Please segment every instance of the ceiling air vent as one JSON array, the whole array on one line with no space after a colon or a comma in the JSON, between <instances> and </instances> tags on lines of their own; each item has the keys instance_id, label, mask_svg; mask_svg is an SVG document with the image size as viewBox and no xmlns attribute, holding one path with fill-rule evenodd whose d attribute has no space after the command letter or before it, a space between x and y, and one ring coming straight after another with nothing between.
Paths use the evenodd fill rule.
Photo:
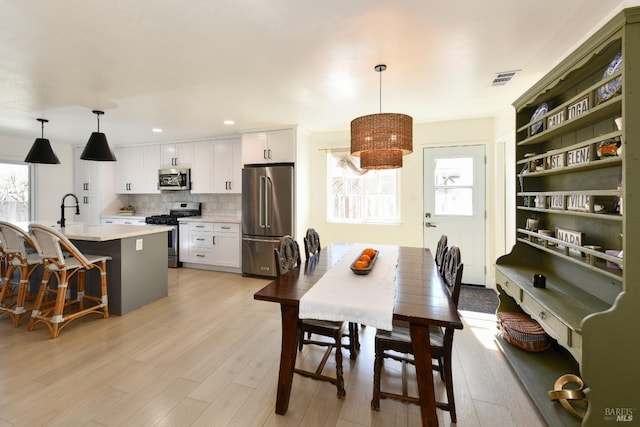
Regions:
<instances>
[{"instance_id":1,"label":"ceiling air vent","mask_svg":"<svg viewBox=\"0 0 640 427\"><path fill-rule=\"evenodd\" d=\"M516 70L512 71L507 71L496 73L491 85L494 86L500 86L504 85L511 80L514 76L519 70Z\"/></svg>"}]
</instances>

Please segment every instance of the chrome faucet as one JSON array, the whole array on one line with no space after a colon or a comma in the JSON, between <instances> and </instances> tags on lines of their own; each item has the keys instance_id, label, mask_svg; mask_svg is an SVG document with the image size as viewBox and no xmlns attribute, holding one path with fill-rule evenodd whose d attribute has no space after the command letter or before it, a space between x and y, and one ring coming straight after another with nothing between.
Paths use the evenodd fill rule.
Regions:
<instances>
[{"instance_id":1,"label":"chrome faucet","mask_svg":"<svg viewBox=\"0 0 640 427\"><path fill-rule=\"evenodd\" d=\"M71 193L66 193L62 198L61 207L60 205L61 211L61 217L59 223L61 228L65 228L65 208L71 208L75 207L76 213L75 211L76 216L80 214L78 198L73 194ZM65 206L65 199L70 196L75 200L75 205Z\"/></svg>"}]
</instances>

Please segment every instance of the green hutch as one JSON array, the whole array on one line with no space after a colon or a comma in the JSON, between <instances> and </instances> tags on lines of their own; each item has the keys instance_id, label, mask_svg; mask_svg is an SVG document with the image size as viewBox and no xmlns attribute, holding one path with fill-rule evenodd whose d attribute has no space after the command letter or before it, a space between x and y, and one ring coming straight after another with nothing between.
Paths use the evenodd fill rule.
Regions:
<instances>
[{"instance_id":1,"label":"green hutch","mask_svg":"<svg viewBox=\"0 0 640 427\"><path fill-rule=\"evenodd\" d=\"M496 279L500 302L498 311L522 311L537 320L554 341L552 348L543 352L526 352L498 339L504 353L549 425L554 426L573 426L640 425L640 333L633 330L640 322L640 197L640 145L636 140L640 138L640 6L620 12L516 101L516 244L510 253L499 258L496 263ZM575 373L584 380L588 409L582 421L571 415L547 394L557 378L566 373ZM533 274L546 275L546 288L533 287Z\"/></svg>"}]
</instances>

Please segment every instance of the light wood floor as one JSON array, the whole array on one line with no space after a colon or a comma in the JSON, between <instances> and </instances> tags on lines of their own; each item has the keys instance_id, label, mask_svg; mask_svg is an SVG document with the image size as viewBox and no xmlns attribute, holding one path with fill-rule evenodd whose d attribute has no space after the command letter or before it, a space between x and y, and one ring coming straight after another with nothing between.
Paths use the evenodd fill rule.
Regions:
<instances>
[{"instance_id":1,"label":"light wood floor","mask_svg":"<svg viewBox=\"0 0 640 427\"><path fill-rule=\"evenodd\" d=\"M50 339L48 330L42 325L32 332L26 331L26 323L15 330L7 316L0 316L0 426L340 426L418 426L418 406L382 399L380 412L370 411L373 357L373 328L361 329L362 351L354 363L345 352L346 400L338 401L334 386L295 375L288 414L278 417L274 412L280 341L280 313L278 305L253 300L252 295L268 281L231 274L184 269L169 269L170 296L126 315L104 319L94 316L79 319L65 328L57 339ZM465 317L465 329L456 333L454 344L454 379L459 426L540 426L544 423L492 340L495 330L494 322ZM398 386L399 365L385 361L384 387ZM310 364L320 354L309 346L298 357L298 364ZM449 414L438 410L440 425L450 426ZM436 379L439 395L443 393L442 383Z\"/></svg>"}]
</instances>

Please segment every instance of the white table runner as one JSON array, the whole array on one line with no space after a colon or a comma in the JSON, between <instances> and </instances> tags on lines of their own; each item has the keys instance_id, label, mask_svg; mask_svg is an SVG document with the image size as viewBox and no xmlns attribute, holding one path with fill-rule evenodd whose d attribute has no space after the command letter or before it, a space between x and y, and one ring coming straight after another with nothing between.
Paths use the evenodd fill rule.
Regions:
<instances>
[{"instance_id":1,"label":"white table runner","mask_svg":"<svg viewBox=\"0 0 640 427\"><path fill-rule=\"evenodd\" d=\"M367 245L353 245L331 269L327 271L315 285L300 299L299 310L299 318L304 319L318 319L334 321L349 321L387 330L392 330L392 323L395 293L395 278L398 256L398 251L396 247L377 245L373 247L379 251L374 265L369 275L355 275L349 267Z\"/></svg>"}]
</instances>

